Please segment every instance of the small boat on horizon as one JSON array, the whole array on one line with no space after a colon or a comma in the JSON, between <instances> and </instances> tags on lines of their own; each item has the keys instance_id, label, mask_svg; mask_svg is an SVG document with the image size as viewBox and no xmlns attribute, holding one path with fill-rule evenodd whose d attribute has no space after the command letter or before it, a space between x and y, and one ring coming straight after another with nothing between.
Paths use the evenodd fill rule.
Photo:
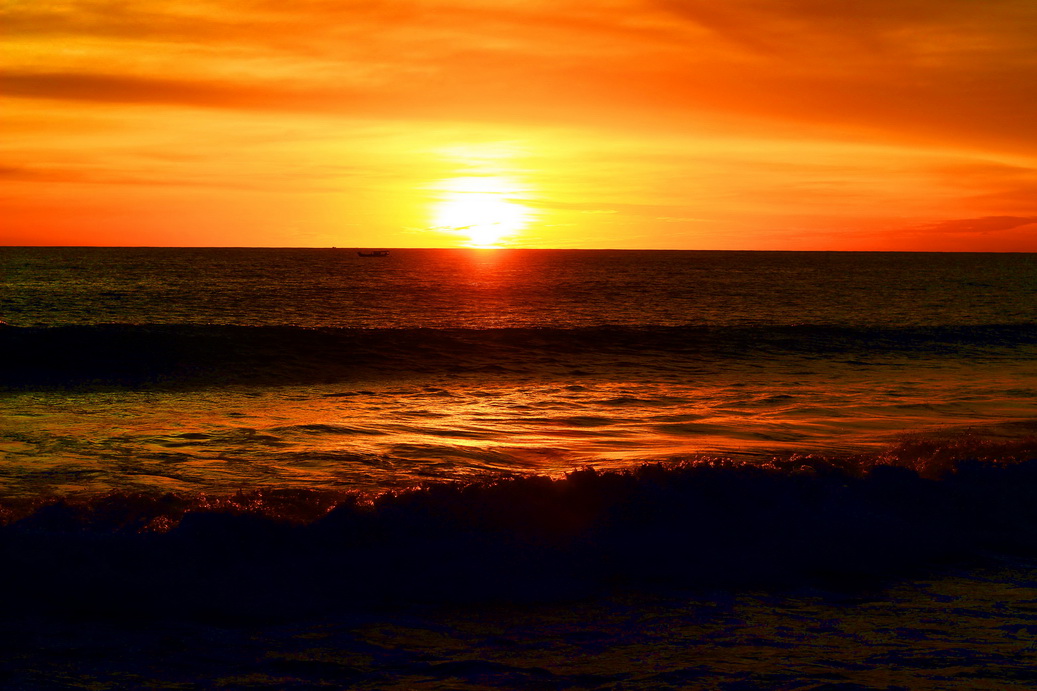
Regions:
<instances>
[{"instance_id":1,"label":"small boat on horizon","mask_svg":"<svg viewBox=\"0 0 1037 691\"><path fill-rule=\"evenodd\" d=\"M389 256L389 250L374 250L376 251L367 252L359 251L357 252L358 256L363 257L385 257Z\"/></svg>"}]
</instances>

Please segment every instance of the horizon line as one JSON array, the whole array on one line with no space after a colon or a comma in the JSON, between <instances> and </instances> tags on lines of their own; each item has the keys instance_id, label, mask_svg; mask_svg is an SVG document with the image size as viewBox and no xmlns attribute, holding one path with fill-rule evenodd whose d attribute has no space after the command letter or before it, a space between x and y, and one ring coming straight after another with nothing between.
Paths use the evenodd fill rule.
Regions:
<instances>
[{"instance_id":1,"label":"horizon line","mask_svg":"<svg viewBox=\"0 0 1037 691\"><path fill-rule=\"evenodd\" d=\"M515 251L626 252L702 252L721 253L725 252L816 253L863 254L1037 254L1037 251L1011 250L917 250L909 249L887 250L803 249L714 249L672 248L625 248L521 247L380 247L390 251L475 251L480 252ZM226 245L185 245L181 246L163 245L0 245L0 249L135 249L178 250L182 249L219 250L241 249L250 250L311 250L350 251L369 250L372 246L250 246Z\"/></svg>"}]
</instances>

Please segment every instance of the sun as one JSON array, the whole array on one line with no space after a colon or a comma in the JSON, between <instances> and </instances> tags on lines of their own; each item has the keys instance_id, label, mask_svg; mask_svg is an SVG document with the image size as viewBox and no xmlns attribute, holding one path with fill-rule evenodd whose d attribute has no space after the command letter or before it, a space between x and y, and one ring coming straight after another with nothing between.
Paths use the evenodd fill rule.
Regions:
<instances>
[{"instance_id":1,"label":"sun","mask_svg":"<svg viewBox=\"0 0 1037 691\"><path fill-rule=\"evenodd\" d=\"M497 177L464 177L445 180L435 186L440 192L433 208L433 224L438 230L459 235L467 238L466 247L489 248L506 246L509 240L525 229L530 220L531 210L514 199L514 195L521 192L521 188L507 178Z\"/></svg>"}]
</instances>

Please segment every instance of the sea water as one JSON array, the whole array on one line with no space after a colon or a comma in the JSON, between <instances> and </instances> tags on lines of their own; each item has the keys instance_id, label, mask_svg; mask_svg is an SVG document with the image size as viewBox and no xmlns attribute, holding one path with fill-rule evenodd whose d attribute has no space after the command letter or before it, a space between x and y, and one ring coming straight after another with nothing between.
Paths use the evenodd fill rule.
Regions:
<instances>
[{"instance_id":1,"label":"sea water","mask_svg":"<svg viewBox=\"0 0 1037 691\"><path fill-rule=\"evenodd\" d=\"M0 492L12 497L114 491L225 491L260 487L374 489L513 472L558 474L581 466L616 467L699 454L768 457L775 454L862 451L894 444L901 436L1030 423L1037 387L1037 262L1032 255L849 253L398 250L383 258L362 258L352 251L323 249L10 249L3 250L3 288L5 416L0 432Z\"/></svg>"},{"instance_id":2,"label":"sea water","mask_svg":"<svg viewBox=\"0 0 1037 691\"><path fill-rule=\"evenodd\" d=\"M1026 547L1035 541L1029 497L1037 486L1031 464L1005 465L1033 457L1037 387L1037 257L1030 254L977 254L401 249L377 259L338 249L4 248L0 250L0 406L0 518L22 616L71 612L81 617L185 615L212 636L206 616L234 622L302 616L307 637L320 614L343 660L264 666L259 685L293 679L383 687L395 683L644 685L765 681L777 668L738 663L702 649L702 641L803 658L799 675L883 686L874 670L901 663L909 687L966 666L973 680L1003 688L1021 677L1032 617L1032 597L1006 613L993 591L1032 583ZM889 641L841 666L809 667L833 651L809 631L846 638L844 601L829 595L775 601L744 593L878 581L984 555L1009 553L1010 560L934 581L911 580L902 594L874 601L873 621L891 627ZM928 616L957 596L984 600L971 611L973 632L1015 677L979 672L984 660L962 652L923 673L902 648L906 640L936 640L929 652L962 648L942 623L893 624L892 601ZM540 606L545 621L514 623L510 634L462 613L469 603ZM480 666L438 637L442 620L453 622L452 636L494 663ZM384 610L401 602L451 609L419 616ZM266 628L287 660L306 645ZM377 621L396 637L380 662L369 653L380 640ZM557 642L558 659L531 655L539 637ZM566 649L598 660L586 669L562 662ZM998 616L1015 626L1000 643L988 639ZM663 631L680 631L689 643L677 652ZM437 652L423 668L416 636ZM648 673L633 660L665 654ZM98 666L98 680L119 677L112 664ZM18 679L55 681L35 667ZM747 618L766 622L747 643ZM230 657L251 656L249 644L239 641ZM637 631L622 632L625 610ZM631 655L603 654L606 643ZM979 458L979 469L953 464Z\"/></svg>"}]
</instances>

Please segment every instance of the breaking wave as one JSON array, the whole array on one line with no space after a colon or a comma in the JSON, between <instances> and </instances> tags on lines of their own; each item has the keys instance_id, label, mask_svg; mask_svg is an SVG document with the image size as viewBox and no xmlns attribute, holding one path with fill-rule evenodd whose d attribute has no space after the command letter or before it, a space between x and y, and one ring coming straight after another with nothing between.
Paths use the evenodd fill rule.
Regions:
<instances>
[{"instance_id":1,"label":"breaking wave","mask_svg":"<svg viewBox=\"0 0 1037 691\"><path fill-rule=\"evenodd\" d=\"M3 609L9 612L128 617L274 618L408 602L516 602L592 596L612 589L633 587L718 588L857 587L943 565L965 563L999 554L1034 555L1037 543L1037 438L1009 442L912 440L875 455L840 458L792 456L757 465L722 459L698 459L671 465L646 465L625 471L578 470L560 478L524 476L474 483L444 483L374 496L302 490L260 489L224 497L119 494L39 505L4 505L0 542L4 563Z\"/></svg>"}]
</instances>

